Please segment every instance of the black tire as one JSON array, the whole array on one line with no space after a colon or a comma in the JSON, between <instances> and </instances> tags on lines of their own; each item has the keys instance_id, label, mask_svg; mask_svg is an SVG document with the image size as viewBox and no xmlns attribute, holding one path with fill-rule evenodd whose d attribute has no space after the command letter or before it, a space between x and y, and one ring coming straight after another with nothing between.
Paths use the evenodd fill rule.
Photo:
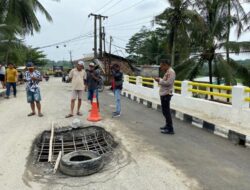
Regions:
<instances>
[{"instance_id":1,"label":"black tire","mask_svg":"<svg viewBox=\"0 0 250 190\"><path fill-rule=\"evenodd\" d=\"M90 151L74 151L76 152L72 152L63 156L60 162L60 170L62 173L73 177L77 177L90 175L95 173L99 171L103 168L104 165L102 156L101 156L94 152Z\"/></svg>"}]
</instances>

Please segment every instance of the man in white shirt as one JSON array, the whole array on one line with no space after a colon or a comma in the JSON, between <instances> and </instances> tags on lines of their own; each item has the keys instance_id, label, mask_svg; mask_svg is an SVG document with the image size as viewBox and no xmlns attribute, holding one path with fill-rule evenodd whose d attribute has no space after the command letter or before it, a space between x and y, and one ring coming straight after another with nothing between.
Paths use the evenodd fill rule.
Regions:
<instances>
[{"instance_id":1,"label":"man in white shirt","mask_svg":"<svg viewBox=\"0 0 250 190\"><path fill-rule=\"evenodd\" d=\"M174 133L173 123L172 120L170 106L170 102L173 95L174 85L175 78L176 76L175 72L172 68L171 66L171 62L169 60L165 59L166 60L161 60L160 69L165 73L163 78L156 78L155 80L159 83L160 87L160 96L162 108L162 112L165 118L166 123L164 127L161 127L161 133L173 135Z\"/></svg>"},{"instance_id":2,"label":"man in white shirt","mask_svg":"<svg viewBox=\"0 0 250 190\"><path fill-rule=\"evenodd\" d=\"M76 68L72 69L69 74L69 78L72 82L72 91L71 106L71 110L70 114L67 115L66 118L69 118L74 116L74 114L75 100L78 99L77 115L82 117L82 113L80 111L83 95L83 93L85 89L84 80L86 80L86 73L84 69L84 63L83 61L79 61L76 66Z\"/></svg>"}]
</instances>

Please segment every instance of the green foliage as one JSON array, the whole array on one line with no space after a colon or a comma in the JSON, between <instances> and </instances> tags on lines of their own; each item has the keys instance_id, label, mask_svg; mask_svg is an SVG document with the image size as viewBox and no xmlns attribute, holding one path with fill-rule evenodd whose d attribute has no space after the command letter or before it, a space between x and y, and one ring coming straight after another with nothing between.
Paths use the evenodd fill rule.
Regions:
<instances>
[{"instance_id":1,"label":"green foliage","mask_svg":"<svg viewBox=\"0 0 250 190\"><path fill-rule=\"evenodd\" d=\"M2 23L8 25L16 25L22 28L22 32L20 33L24 34L28 33L33 34L34 31L38 32L40 29L40 24L36 15L37 10L38 11L44 15L48 21L52 21L52 19L48 12L46 10L38 0L0 0L0 23Z\"/></svg>"},{"instance_id":2,"label":"green foliage","mask_svg":"<svg viewBox=\"0 0 250 190\"><path fill-rule=\"evenodd\" d=\"M42 5L38 0L0 0L0 61L5 63L12 62L17 65L24 65L28 61L32 61L37 65L41 66L46 64L45 60L45 56L42 51L26 46L20 38L27 34L32 34L36 32L40 31L40 24L37 18L36 13L38 11L45 16L48 21L52 21L52 18Z\"/></svg>"},{"instance_id":3,"label":"green foliage","mask_svg":"<svg viewBox=\"0 0 250 190\"><path fill-rule=\"evenodd\" d=\"M250 41L241 42L229 40L229 35L233 26L236 26L236 33L238 37L249 28L249 13L245 13L241 3L237 0L198 0L194 1L188 0L168 0L170 7L166 8L164 12L157 16L155 20L158 26L154 31L150 31L144 28L130 39L126 50L130 54L129 57L135 60L139 64L157 64L160 57L171 57L171 60L175 67L178 79L187 79L191 80L200 75L209 75L212 84L212 77L217 77L218 81L225 81L228 85L236 83L236 79L240 79L245 85L250 85L250 63L244 64L235 61L229 57L229 53L234 54L238 54L245 51L250 51ZM226 54L220 52L226 50Z\"/></svg>"},{"instance_id":4,"label":"green foliage","mask_svg":"<svg viewBox=\"0 0 250 190\"><path fill-rule=\"evenodd\" d=\"M144 26L139 32L132 36L127 45L127 49L126 51L130 54L129 58L135 61L138 65L144 64L151 65L158 64L158 62L162 55L164 55L165 48L163 42L162 37L159 32L151 31L147 30Z\"/></svg>"}]
</instances>

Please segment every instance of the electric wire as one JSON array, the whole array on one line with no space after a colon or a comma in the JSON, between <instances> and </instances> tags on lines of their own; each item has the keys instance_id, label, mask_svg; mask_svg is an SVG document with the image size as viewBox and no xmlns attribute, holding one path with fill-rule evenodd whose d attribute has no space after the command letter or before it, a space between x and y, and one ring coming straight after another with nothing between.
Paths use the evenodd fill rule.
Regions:
<instances>
[{"instance_id":1,"label":"electric wire","mask_svg":"<svg viewBox=\"0 0 250 190\"><path fill-rule=\"evenodd\" d=\"M110 15L110 17L117 15L129 10L130 9L135 7L144 2L146 1L144 0L140 0L142 1L137 2L126 8L116 12L115 13Z\"/></svg>"}]
</instances>

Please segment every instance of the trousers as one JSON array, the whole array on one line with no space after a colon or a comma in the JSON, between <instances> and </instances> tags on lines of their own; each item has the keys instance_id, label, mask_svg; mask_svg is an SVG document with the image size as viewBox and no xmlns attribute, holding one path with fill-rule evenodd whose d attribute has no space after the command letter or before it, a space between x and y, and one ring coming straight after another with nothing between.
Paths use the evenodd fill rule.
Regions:
<instances>
[{"instance_id":1,"label":"trousers","mask_svg":"<svg viewBox=\"0 0 250 190\"><path fill-rule=\"evenodd\" d=\"M170 103L172 96L173 95L167 95L159 97L161 98L161 103L163 116L165 117L167 131L168 130L172 132L174 129L173 130L173 125L171 113L170 108Z\"/></svg>"}]
</instances>

